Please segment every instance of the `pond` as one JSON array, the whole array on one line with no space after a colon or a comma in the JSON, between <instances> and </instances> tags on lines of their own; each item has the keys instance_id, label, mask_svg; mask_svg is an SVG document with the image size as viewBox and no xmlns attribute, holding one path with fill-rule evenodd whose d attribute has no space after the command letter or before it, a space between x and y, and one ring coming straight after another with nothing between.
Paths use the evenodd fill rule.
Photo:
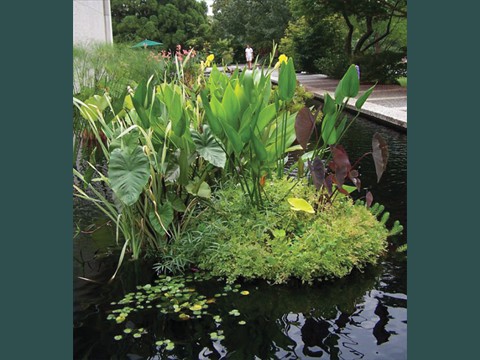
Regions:
<instances>
[{"instance_id":1,"label":"pond","mask_svg":"<svg viewBox=\"0 0 480 360\"><path fill-rule=\"evenodd\" d=\"M158 277L153 273L151 264L141 265L131 262L124 263L115 280L107 284L116 267L117 255L114 229L91 206L75 200L74 221L79 227L75 229L74 248L74 359L333 359L407 359L407 318L406 253L396 251L397 247L406 243L406 205L407 137L405 133L359 118L342 142L352 163L370 148L372 134L379 131L389 144L390 157L387 169L378 185L372 159L364 159L359 170L363 186L367 186L373 194L375 202L382 203L391 214L389 224L398 219L405 228L403 234L389 239L389 253L381 263L336 281L304 285L294 282L287 285L270 285L264 282L242 283L230 286L214 279L206 280L193 273L184 278L171 296L192 296L203 305L202 311L191 311L189 320L181 320L176 312L162 313L154 300L142 303L143 309L135 313L124 323L108 320L120 300L130 293L136 294L136 299L147 299L144 295L153 291L145 284L153 284ZM123 332L126 327L132 328L137 335L132 336Z\"/></svg>"}]
</instances>

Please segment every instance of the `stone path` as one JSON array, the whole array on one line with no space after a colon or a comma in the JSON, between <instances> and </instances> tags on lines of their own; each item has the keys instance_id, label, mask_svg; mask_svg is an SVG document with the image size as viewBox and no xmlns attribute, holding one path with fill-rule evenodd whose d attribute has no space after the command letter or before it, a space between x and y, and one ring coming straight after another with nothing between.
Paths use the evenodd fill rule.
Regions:
<instances>
[{"instance_id":1,"label":"stone path","mask_svg":"<svg viewBox=\"0 0 480 360\"><path fill-rule=\"evenodd\" d=\"M385 122L398 128L407 130L407 89L398 85L381 85L377 84L369 98L362 107L361 112L364 116L368 117L380 122ZM297 79L306 89L314 94L315 98L322 100L326 92L333 96L339 80L330 78L328 76L319 74L297 74ZM369 88L373 84L361 84L360 89L360 94ZM351 99L346 107L355 111L355 100ZM271 78L273 83L278 83L278 72L273 72Z\"/></svg>"}]
</instances>

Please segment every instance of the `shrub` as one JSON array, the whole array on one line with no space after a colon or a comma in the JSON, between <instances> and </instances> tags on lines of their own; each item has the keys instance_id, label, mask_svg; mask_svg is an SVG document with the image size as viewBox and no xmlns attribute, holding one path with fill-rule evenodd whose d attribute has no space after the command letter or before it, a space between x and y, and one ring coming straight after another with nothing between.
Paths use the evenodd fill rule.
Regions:
<instances>
[{"instance_id":1,"label":"shrub","mask_svg":"<svg viewBox=\"0 0 480 360\"><path fill-rule=\"evenodd\" d=\"M390 51L385 51L378 54L366 54L355 58L354 62L360 64L361 72L361 80L371 82L377 81L386 84L390 83L397 84L396 80L398 77L407 76L407 64L401 61L404 54Z\"/></svg>"},{"instance_id":2,"label":"shrub","mask_svg":"<svg viewBox=\"0 0 480 360\"><path fill-rule=\"evenodd\" d=\"M318 196L313 187L303 185L307 183L285 179L269 181L264 185L269 196L265 209L261 210L251 206L245 195L238 186L227 186L216 193L216 199L213 206L204 210L198 219L193 219L187 231L202 233L203 250L197 254L198 267L210 271L213 276L226 277L229 282L239 278L250 279L259 278L282 283L293 277L307 282L335 277L342 277L350 273L354 267L361 268L368 264L375 263L384 250L389 232L366 207L355 205L348 197L343 197L321 212L313 214L292 210L287 200L291 197L302 198L314 205Z\"/></svg>"}]
</instances>

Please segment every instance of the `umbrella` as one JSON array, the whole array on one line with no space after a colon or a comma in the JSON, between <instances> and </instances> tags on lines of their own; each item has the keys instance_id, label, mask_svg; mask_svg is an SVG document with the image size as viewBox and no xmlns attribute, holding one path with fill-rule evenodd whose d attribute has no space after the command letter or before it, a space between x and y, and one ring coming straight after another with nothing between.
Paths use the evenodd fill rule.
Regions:
<instances>
[{"instance_id":1,"label":"umbrella","mask_svg":"<svg viewBox=\"0 0 480 360\"><path fill-rule=\"evenodd\" d=\"M163 43L158 42L146 39L132 46L132 48L141 47L154 46L163 45Z\"/></svg>"}]
</instances>

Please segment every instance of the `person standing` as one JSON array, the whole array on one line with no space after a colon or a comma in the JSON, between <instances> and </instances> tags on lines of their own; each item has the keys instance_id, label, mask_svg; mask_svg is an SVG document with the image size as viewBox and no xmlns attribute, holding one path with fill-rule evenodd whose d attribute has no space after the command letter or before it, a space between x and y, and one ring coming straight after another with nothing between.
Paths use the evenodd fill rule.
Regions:
<instances>
[{"instance_id":1,"label":"person standing","mask_svg":"<svg viewBox=\"0 0 480 360\"><path fill-rule=\"evenodd\" d=\"M247 46L245 50L245 55L248 68L250 70L252 69L253 53L253 49L247 43Z\"/></svg>"}]
</instances>

